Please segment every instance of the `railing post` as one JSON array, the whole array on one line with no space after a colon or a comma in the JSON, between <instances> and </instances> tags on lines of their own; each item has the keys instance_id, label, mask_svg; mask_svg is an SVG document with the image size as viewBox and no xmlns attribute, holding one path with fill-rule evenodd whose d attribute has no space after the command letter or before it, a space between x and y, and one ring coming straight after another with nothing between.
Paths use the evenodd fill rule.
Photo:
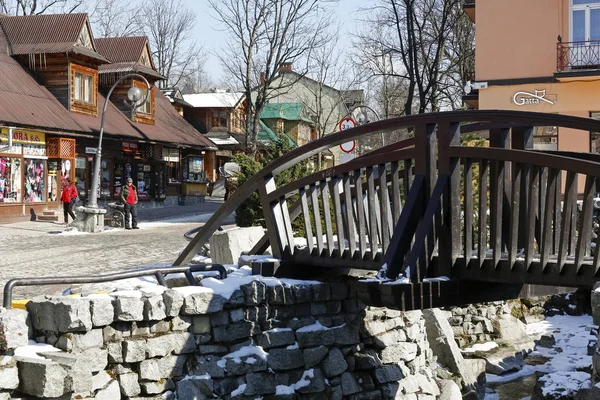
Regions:
<instances>
[{"instance_id":1,"label":"railing post","mask_svg":"<svg viewBox=\"0 0 600 400\"><path fill-rule=\"evenodd\" d=\"M533 206L528 203L530 197L529 193L531 189L530 185L531 167L524 163L521 168L520 200L519 207L519 216L518 221L520 221L518 229L518 237L517 244L519 249L526 248L528 241L528 230L536 227L528 227L526 221L528 221L527 216L529 212L535 212ZM533 150L533 141L534 127L528 126L526 127L518 127L512 128L511 137L511 148L517 150ZM515 172L513 171L513 179Z\"/></svg>"},{"instance_id":2,"label":"railing post","mask_svg":"<svg viewBox=\"0 0 600 400\"><path fill-rule=\"evenodd\" d=\"M269 193L273 192L276 188L275 179L271 174L264 178L264 185L258 185L258 189L264 216L265 222L273 257L281 259L285 251L289 248L293 248L293 244L288 243L288 235L286 231L286 225L279 200L269 201Z\"/></svg>"},{"instance_id":3,"label":"railing post","mask_svg":"<svg viewBox=\"0 0 600 400\"><path fill-rule=\"evenodd\" d=\"M511 207L509 199L511 198L511 189L509 172L505 162L501 161L493 161L490 166L490 233L490 247L493 251L494 266L496 267L500 258L502 250L509 242L509 235L508 229L502 230L503 226L510 227L510 211ZM510 128L490 129L490 147L501 148L505 149L509 148Z\"/></svg>"},{"instance_id":4,"label":"railing post","mask_svg":"<svg viewBox=\"0 0 600 400\"><path fill-rule=\"evenodd\" d=\"M449 180L447 188L444 192L442 205L443 221L440 234L439 258L438 267L435 276L450 276L456 260L460 255L461 251L460 190L460 175L459 160L456 158L451 159L449 155L450 147L460 145L460 123L449 123L438 126L437 136L438 142L438 153L439 177L447 176Z\"/></svg>"}]
</instances>

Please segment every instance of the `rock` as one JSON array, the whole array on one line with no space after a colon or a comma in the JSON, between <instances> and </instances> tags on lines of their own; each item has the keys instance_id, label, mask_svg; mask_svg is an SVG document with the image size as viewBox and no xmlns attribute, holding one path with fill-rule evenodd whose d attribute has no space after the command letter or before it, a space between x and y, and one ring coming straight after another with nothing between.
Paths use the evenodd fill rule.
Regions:
<instances>
[{"instance_id":1,"label":"rock","mask_svg":"<svg viewBox=\"0 0 600 400\"><path fill-rule=\"evenodd\" d=\"M183 305L183 296L175 290L170 289L163 292L163 301L165 305L165 312L167 316L172 317L177 317Z\"/></svg>"},{"instance_id":2,"label":"rock","mask_svg":"<svg viewBox=\"0 0 600 400\"><path fill-rule=\"evenodd\" d=\"M558 372L550 373L539 378L535 384L531 400L569 400L567 399L581 400L591 398L586 396L587 393L591 387L590 382L590 374L583 372L560 371ZM568 385L556 384L556 382L568 382Z\"/></svg>"},{"instance_id":3,"label":"rock","mask_svg":"<svg viewBox=\"0 0 600 400\"><path fill-rule=\"evenodd\" d=\"M144 305L143 314L144 320L151 321L158 321L163 319L167 317L166 311L166 307L162 295L156 295L145 298Z\"/></svg>"},{"instance_id":4,"label":"rock","mask_svg":"<svg viewBox=\"0 0 600 400\"><path fill-rule=\"evenodd\" d=\"M90 302L90 308L92 325L94 328L109 325L114 321L114 308L112 304L111 298L109 296L103 297L97 296L99 297L87 297Z\"/></svg>"},{"instance_id":5,"label":"rock","mask_svg":"<svg viewBox=\"0 0 600 400\"><path fill-rule=\"evenodd\" d=\"M122 363L123 361L123 351L122 342L115 342L111 343L108 343L106 346L108 353L108 359L109 363Z\"/></svg>"},{"instance_id":6,"label":"rock","mask_svg":"<svg viewBox=\"0 0 600 400\"><path fill-rule=\"evenodd\" d=\"M66 393L65 383L67 376L67 371L57 363L47 359L39 359L23 358L18 360L18 366L20 378L19 391L32 396L41 397L59 397Z\"/></svg>"},{"instance_id":7,"label":"rock","mask_svg":"<svg viewBox=\"0 0 600 400\"><path fill-rule=\"evenodd\" d=\"M123 358L125 363L139 362L145 360L146 358L147 347L146 340L143 339L139 340L127 340L123 342Z\"/></svg>"},{"instance_id":8,"label":"rock","mask_svg":"<svg viewBox=\"0 0 600 400\"><path fill-rule=\"evenodd\" d=\"M61 297L39 296L28 302L26 306L30 316L33 327L38 330L55 332L60 333L84 331L88 331L92 329L90 306L89 300L78 298ZM12 309L10 315L16 315L18 310L21 314L25 311ZM0 313L0 318L4 313ZM0 326L4 325L0 321Z\"/></svg>"},{"instance_id":9,"label":"rock","mask_svg":"<svg viewBox=\"0 0 600 400\"><path fill-rule=\"evenodd\" d=\"M18 373L17 362L15 358L10 356L0 356L0 390L9 390L16 389L19 384L19 377Z\"/></svg>"},{"instance_id":10,"label":"rock","mask_svg":"<svg viewBox=\"0 0 600 400\"><path fill-rule=\"evenodd\" d=\"M462 395L459 387L454 381L450 380L442 380L439 384L440 395L437 400L462 400Z\"/></svg>"},{"instance_id":11,"label":"rock","mask_svg":"<svg viewBox=\"0 0 600 400\"><path fill-rule=\"evenodd\" d=\"M119 399L121 395L120 392L120 388L119 384L116 380L112 380L106 387L100 390L95 394L94 399L99 400L112 400Z\"/></svg>"},{"instance_id":12,"label":"rock","mask_svg":"<svg viewBox=\"0 0 600 400\"><path fill-rule=\"evenodd\" d=\"M253 281L251 282L240 286L244 299L244 304L247 306L255 306L264 303L266 296L266 286L263 282L257 281Z\"/></svg>"},{"instance_id":13,"label":"rock","mask_svg":"<svg viewBox=\"0 0 600 400\"><path fill-rule=\"evenodd\" d=\"M328 378L334 377L339 375L345 372L348 366L341 351L336 348L332 348L329 353L325 358L322 365L324 375Z\"/></svg>"},{"instance_id":14,"label":"rock","mask_svg":"<svg viewBox=\"0 0 600 400\"><path fill-rule=\"evenodd\" d=\"M123 374L119 376L119 382L121 394L128 397L138 396L141 392L141 389L138 380L138 374L134 373L129 373L127 374Z\"/></svg>"},{"instance_id":15,"label":"rock","mask_svg":"<svg viewBox=\"0 0 600 400\"><path fill-rule=\"evenodd\" d=\"M356 370L371 370L376 368L381 365L381 361L379 357L375 351L370 349L363 351L364 352L353 354L356 362Z\"/></svg>"},{"instance_id":16,"label":"rock","mask_svg":"<svg viewBox=\"0 0 600 400\"><path fill-rule=\"evenodd\" d=\"M160 394L166 391L175 389L175 385L173 381L168 379L164 379L158 382L141 382L139 383L143 393L147 395Z\"/></svg>"},{"instance_id":17,"label":"rock","mask_svg":"<svg viewBox=\"0 0 600 400\"><path fill-rule=\"evenodd\" d=\"M180 292L184 300L183 306L180 312L185 315L203 315L222 311L227 300L222 296L214 293L213 289L206 288L199 286L191 287L176 288L175 290Z\"/></svg>"},{"instance_id":18,"label":"rock","mask_svg":"<svg viewBox=\"0 0 600 400\"><path fill-rule=\"evenodd\" d=\"M503 314L496 320L493 323L495 331L499 334L501 340L506 343L512 346L519 351L524 351L529 352L533 350L535 346L535 344L531 338L527 334L523 323L509 314Z\"/></svg>"},{"instance_id":19,"label":"rock","mask_svg":"<svg viewBox=\"0 0 600 400\"><path fill-rule=\"evenodd\" d=\"M97 374L92 376L92 392L96 392L98 390L105 388L112 380L111 374L107 371L102 371Z\"/></svg>"},{"instance_id":20,"label":"rock","mask_svg":"<svg viewBox=\"0 0 600 400\"><path fill-rule=\"evenodd\" d=\"M259 336L257 338L258 345L266 349L277 347L281 347L295 344L295 335L292 329L286 328L278 328L270 330L264 332Z\"/></svg>"},{"instance_id":21,"label":"rock","mask_svg":"<svg viewBox=\"0 0 600 400\"><path fill-rule=\"evenodd\" d=\"M242 252L250 251L254 246L264 235L264 229L261 227L247 227L245 228L236 228L223 231L217 231L210 237L209 241L211 252L211 258L213 263L226 264L236 264Z\"/></svg>"},{"instance_id":22,"label":"rock","mask_svg":"<svg viewBox=\"0 0 600 400\"><path fill-rule=\"evenodd\" d=\"M79 354L73 354L61 352L48 352L38 354L57 363L66 371L67 375L65 382L65 392L73 392L78 393L89 392L93 390L93 381L92 366L88 361L86 357Z\"/></svg>"},{"instance_id":23,"label":"rock","mask_svg":"<svg viewBox=\"0 0 600 400\"><path fill-rule=\"evenodd\" d=\"M334 334L335 346L341 346L352 345L360 343L359 326L358 321L354 321L343 324L343 326L332 329Z\"/></svg>"},{"instance_id":24,"label":"rock","mask_svg":"<svg viewBox=\"0 0 600 400\"><path fill-rule=\"evenodd\" d=\"M230 324L226 326L214 328L213 333L213 337L216 342L226 342L224 343L234 342L240 339L244 339L253 336L255 329L255 325L251 322L247 321L243 321L234 324Z\"/></svg>"},{"instance_id":25,"label":"rock","mask_svg":"<svg viewBox=\"0 0 600 400\"><path fill-rule=\"evenodd\" d=\"M296 391L303 394L312 393L319 393L324 391L326 387L326 383L322 372L319 368L315 368L304 371L301 376L298 376L298 379L292 379L293 382L298 382L303 381L303 384L306 382L310 382L308 385L299 385L296 383L297 386L303 386L296 389Z\"/></svg>"},{"instance_id":26,"label":"rock","mask_svg":"<svg viewBox=\"0 0 600 400\"><path fill-rule=\"evenodd\" d=\"M486 364L484 360L465 360L462 355L454 339L453 331L444 312L436 308L423 311L427 336L432 352L438 358L438 362L455 374L461 377L465 391L474 390L482 397L485 389L483 384L485 381L485 366Z\"/></svg>"},{"instance_id":27,"label":"rock","mask_svg":"<svg viewBox=\"0 0 600 400\"><path fill-rule=\"evenodd\" d=\"M213 380L207 376L188 376L177 383L177 394L180 399L205 399L213 397L213 389L214 391Z\"/></svg>"},{"instance_id":28,"label":"rock","mask_svg":"<svg viewBox=\"0 0 600 400\"><path fill-rule=\"evenodd\" d=\"M296 335L300 348L313 347L322 345L329 346L335 343L335 339L333 330L326 329L318 330L311 330L312 326L309 326L298 329L296 332Z\"/></svg>"},{"instance_id":29,"label":"rock","mask_svg":"<svg viewBox=\"0 0 600 400\"><path fill-rule=\"evenodd\" d=\"M270 373L250 373L246 375L246 387L244 391L244 395L249 396L269 394L275 394L276 389L275 375Z\"/></svg>"},{"instance_id":30,"label":"rock","mask_svg":"<svg viewBox=\"0 0 600 400\"><path fill-rule=\"evenodd\" d=\"M268 362L268 367L276 371L289 370L302 367L304 366L304 361L303 356L301 350L296 348L297 349L272 349L269 351ZM342 359L343 362L343 356Z\"/></svg>"},{"instance_id":31,"label":"rock","mask_svg":"<svg viewBox=\"0 0 600 400\"><path fill-rule=\"evenodd\" d=\"M141 296L141 292L132 291L130 292L114 292L110 294L113 296L113 304L115 312L115 321L143 321L144 302Z\"/></svg>"},{"instance_id":32,"label":"rock","mask_svg":"<svg viewBox=\"0 0 600 400\"><path fill-rule=\"evenodd\" d=\"M91 348L84 351L77 356L82 360L82 362L89 366L92 370L92 372L98 372L104 370L108 364L108 350L99 348Z\"/></svg>"},{"instance_id":33,"label":"rock","mask_svg":"<svg viewBox=\"0 0 600 400\"><path fill-rule=\"evenodd\" d=\"M381 352L381 359L382 363L386 364L395 363L402 361L408 362L414 360L417 354L418 350L417 344L408 342L400 342L394 345L384 348Z\"/></svg>"},{"instance_id":34,"label":"rock","mask_svg":"<svg viewBox=\"0 0 600 400\"><path fill-rule=\"evenodd\" d=\"M327 355L329 351L326 346L319 346L314 348L305 349L303 353L304 359L305 364L306 368L311 368L315 366L323 360L323 358Z\"/></svg>"},{"instance_id":35,"label":"rock","mask_svg":"<svg viewBox=\"0 0 600 400\"><path fill-rule=\"evenodd\" d=\"M163 358L148 359L141 362L139 366L139 376L140 380L157 381L164 379L183 375L183 370L185 359L184 357L176 356L168 356Z\"/></svg>"},{"instance_id":36,"label":"rock","mask_svg":"<svg viewBox=\"0 0 600 400\"><path fill-rule=\"evenodd\" d=\"M396 382L400 380L403 376L400 367L397 365L385 365L375 370L375 380L380 384L391 382Z\"/></svg>"},{"instance_id":37,"label":"rock","mask_svg":"<svg viewBox=\"0 0 600 400\"><path fill-rule=\"evenodd\" d=\"M187 332L173 333L146 339L146 352L148 358L161 357L169 355L172 353L177 354L182 354L194 352L196 349L195 339L193 335Z\"/></svg>"},{"instance_id":38,"label":"rock","mask_svg":"<svg viewBox=\"0 0 600 400\"><path fill-rule=\"evenodd\" d=\"M596 325L600 325L600 282L596 282L591 293L591 306L592 310L593 322Z\"/></svg>"},{"instance_id":39,"label":"rock","mask_svg":"<svg viewBox=\"0 0 600 400\"><path fill-rule=\"evenodd\" d=\"M358 393L362 390L356 381L356 380L352 374L347 372L342 374L341 383L342 395L346 396Z\"/></svg>"},{"instance_id":40,"label":"rock","mask_svg":"<svg viewBox=\"0 0 600 400\"><path fill-rule=\"evenodd\" d=\"M99 348L103 347L103 333L101 329L95 329L82 334L72 333L68 333L61 336L56 344L58 348L69 352L80 353L91 348Z\"/></svg>"},{"instance_id":41,"label":"rock","mask_svg":"<svg viewBox=\"0 0 600 400\"><path fill-rule=\"evenodd\" d=\"M538 342L538 346L546 348L552 348L556 343L556 341L554 335L550 334L546 334L541 336Z\"/></svg>"}]
</instances>

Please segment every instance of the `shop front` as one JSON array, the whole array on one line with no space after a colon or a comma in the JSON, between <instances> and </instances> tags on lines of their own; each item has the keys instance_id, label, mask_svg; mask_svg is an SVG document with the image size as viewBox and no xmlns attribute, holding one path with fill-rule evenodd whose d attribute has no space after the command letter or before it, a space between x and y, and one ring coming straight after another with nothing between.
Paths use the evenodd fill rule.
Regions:
<instances>
[{"instance_id":1,"label":"shop front","mask_svg":"<svg viewBox=\"0 0 600 400\"><path fill-rule=\"evenodd\" d=\"M26 216L30 217L39 214L46 208L53 197L53 187L58 188L59 182L54 187L53 184L56 179L48 170L48 158L46 152L46 137L44 132L35 131L17 128L1 128L0 133L0 221L4 222Z\"/></svg>"}]
</instances>

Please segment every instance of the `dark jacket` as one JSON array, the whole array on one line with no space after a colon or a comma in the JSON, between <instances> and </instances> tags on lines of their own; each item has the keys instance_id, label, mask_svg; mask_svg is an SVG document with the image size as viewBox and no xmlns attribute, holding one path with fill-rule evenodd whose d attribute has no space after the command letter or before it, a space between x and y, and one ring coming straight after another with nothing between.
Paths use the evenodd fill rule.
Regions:
<instances>
[{"instance_id":1,"label":"dark jacket","mask_svg":"<svg viewBox=\"0 0 600 400\"><path fill-rule=\"evenodd\" d=\"M136 187L133 185L130 186L127 185L123 186L121 191L120 194L121 200L124 204L128 204L127 201L128 196L129 198L130 188L135 192L135 204L137 204L138 200L138 196Z\"/></svg>"}]
</instances>

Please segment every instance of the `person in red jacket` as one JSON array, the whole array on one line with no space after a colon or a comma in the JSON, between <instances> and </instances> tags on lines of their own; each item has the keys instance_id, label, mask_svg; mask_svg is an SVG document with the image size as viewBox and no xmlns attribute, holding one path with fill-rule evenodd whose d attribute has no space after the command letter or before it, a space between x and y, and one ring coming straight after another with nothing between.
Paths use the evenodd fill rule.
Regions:
<instances>
[{"instance_id":1,"label":"person in red jacket","mask_svg":"<svg viewBox=\"0 0 600 400\"><path fill-rule=\"evenodd\" d=\"M136 205L138 202L138 195L137 191L136 186L133 185L133 181L130 176L127 180L127 185L123 187L120 193L121 200L124 204L125 218L125 229L129 230L132 229L140 229L137 225L137 212ZM131 226L130 223L130 214L131 216Z\"/></svg>"},{"instance_id":2,"label":"person in red jacket","mask_svg":"<svg viewBox=\"0 0 600 400\"><path fill-rule=\"evenodd\" d=\"M61 196L61 200L63 204L64 218L64 223L68 225L68 216L70 215L74 221L77 218L73 212L73 206L76 201L78 196L78 192L75 183L70 180L72 179L66 178L63 188Z\"/></svg>"}]
</instances>

